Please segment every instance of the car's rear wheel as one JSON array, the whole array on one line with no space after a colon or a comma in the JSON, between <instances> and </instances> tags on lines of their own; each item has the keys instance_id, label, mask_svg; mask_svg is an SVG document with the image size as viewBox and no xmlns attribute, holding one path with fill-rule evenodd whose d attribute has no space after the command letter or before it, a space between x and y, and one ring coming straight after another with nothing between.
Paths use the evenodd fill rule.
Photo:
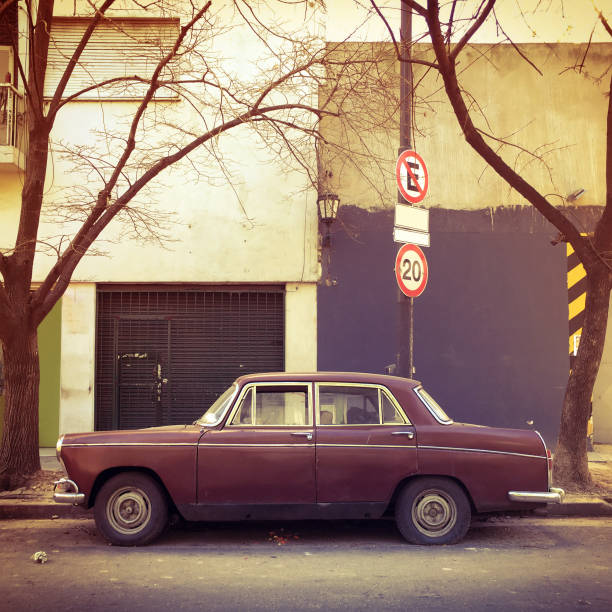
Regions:
<instances>
[{"instance_id":1,"label":"car's rear wheel","mask_svg":"<svg viewBox=\"0 0 612 612\"><path fill-rule=\"evenodd\" d=\"M123 472L109 479L102 487L97 495L94 510L96 526L103 536L113 544L123 546L131 546L147 544L156 538L163 532L168 520L168 505L164 492L158 483L148 475L136 472Z\"/></svg>"},{"instance_id":2,"label":"car's rear wheel","mask_svg":"<svg viewBox=\"0 0 612 612\"><path fill-rule=\"evenodd\" d=\"M404 487L400 494L396 504L395 517L399 531L408 542L416 544L452 544L462 539L468 531L471 520L471 510L469 501L463 489L456 483L450 480L442 478L423 478L411 482Z\"/></svg>"}]
</instances>

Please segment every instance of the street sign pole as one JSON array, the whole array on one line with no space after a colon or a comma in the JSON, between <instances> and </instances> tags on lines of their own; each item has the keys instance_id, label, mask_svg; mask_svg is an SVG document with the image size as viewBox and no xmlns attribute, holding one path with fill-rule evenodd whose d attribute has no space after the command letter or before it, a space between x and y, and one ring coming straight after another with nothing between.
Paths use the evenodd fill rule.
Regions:
<instances>
[{"instance_id":1,"label":"street sign pole","mask_svg":"<svg viewBox=\"0 0 612 612\"><path fill-rule=\"evenodd\" d=\"M412 72L410 61L410 48L412 33L412 11L401 1L401 20L400 37L402 60L400 67L400 133L399 137L400 145L399 156L405 150L411 148ZM412 378L414 371L414 298L406 297L398 287L399 325L399 342L396 367L398 375L405 377ZM403 197L398 191L398 202L406 202Z\"/></svg>"}]
</instances>

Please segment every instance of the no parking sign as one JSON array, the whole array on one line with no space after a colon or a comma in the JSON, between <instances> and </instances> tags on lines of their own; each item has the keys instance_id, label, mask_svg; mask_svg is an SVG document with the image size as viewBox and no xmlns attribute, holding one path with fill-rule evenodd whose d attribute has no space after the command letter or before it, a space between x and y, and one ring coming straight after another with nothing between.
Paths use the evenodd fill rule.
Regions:
<instances>
[{"instance_id":1,"label":"no parking sign","mask_svg":"<svg viewBox=\"0 0 612 612\"><path fill-rule=\"evenodd\" d=\"M412 150L405 150L399 156L396 165L396 179L398 188L402 196L409 202L414 204L423 200L428 190L428 172L424 160L419 154Z\"/></svg>"}]
</instances>

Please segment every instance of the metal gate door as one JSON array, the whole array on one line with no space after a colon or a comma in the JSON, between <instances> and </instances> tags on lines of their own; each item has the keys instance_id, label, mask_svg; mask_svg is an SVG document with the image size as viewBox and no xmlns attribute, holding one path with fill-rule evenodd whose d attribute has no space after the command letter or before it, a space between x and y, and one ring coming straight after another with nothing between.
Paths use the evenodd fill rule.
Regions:
<instances>
[{"instance_id":1,"label":"metal gate door","mask_svg":"<svg viewBox=\"0 0 612 612\"><path fill-rule=\"evenodd\" d=\"M238 375L260 371L277 371L284 369L284 293L282 288L214 289L171 291L153 288L145 291L119 291L116 286L98 287L95 418L96 429L127 429L159 425L188 423L199 417Z\"/></svg>"}]
</instances>

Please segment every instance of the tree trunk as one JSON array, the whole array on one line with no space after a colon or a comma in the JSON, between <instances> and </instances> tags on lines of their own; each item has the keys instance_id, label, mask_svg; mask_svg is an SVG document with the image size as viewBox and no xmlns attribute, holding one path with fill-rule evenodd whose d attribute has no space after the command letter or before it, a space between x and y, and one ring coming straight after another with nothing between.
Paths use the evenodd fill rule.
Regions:
<instances>
[{"instance_id":1,"label":"tree trunk","mask_svg":"<svg viewBox=\"0 0 612 612\"><path fill-rule=\"evenodd\" d=\"M25 322L18 329L14 329L8 338L3 341L5 361L4 369L5 375L5 404L4 425L0 450L0 490L9 490L22 485L29 476L40 469L38 422L39 366L37 330Z\"/></svg>"},{"instance_id":2,"label":"tree trunk","mask_svg":"<svg viewBox=\"0 0 612 612\"><path fill-rule=\"evenodd\" d=\"M591 403L593 390L603 352L606 333L610 295L612 286L610 273L605 265L599 265L587 275L587 292L583 330L573 369L570 374L562 408L560 430L553 463L553 474L555 482L570 490L579 490L588 488L593 482L588 468L587 445L587 435L588 421L591 414Z\"/></svg>"}]
</instances>

